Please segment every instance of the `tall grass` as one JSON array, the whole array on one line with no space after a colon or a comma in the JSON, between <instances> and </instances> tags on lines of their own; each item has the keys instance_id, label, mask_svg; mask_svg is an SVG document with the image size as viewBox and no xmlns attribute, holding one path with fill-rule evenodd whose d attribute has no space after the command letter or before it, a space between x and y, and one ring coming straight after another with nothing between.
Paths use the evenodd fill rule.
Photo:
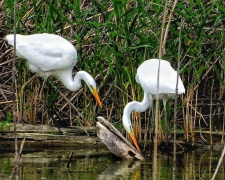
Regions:
<instances>
[{"instance_id":1,"label":"tall grass","mask_svg":"<svg viewBox=\"0 0 225 180\"><path fill-rule=\"evenodd\" d=\"M96 77L100 95L103 100L104 108L100 111L86 85L80 92L69 92L54 78L50 78L58 88L78 109L83 114L82 119L59 94L51 90L52 86L47 83L41 92L42 79L37 79L27 86L24 93L17 96L24 96L22 110L31 115L26 121L33 122L40 119L43 123L48 123L51 116L69 125L94 125L94 120L97 115L107 116L114 122L117 127L121 127L121 120L123 109L126 103L133 100L141 100L143 96L143 91L140 86L135 80L136 68L145 60L158 57L164 6L164 1L158 1L142 0L138 1L130 0L116 0L108 1L104 0L82 1L59 0L40 1L32 0L27 1L21 0L19 4L17 27L17 32L23 34L43 33L45 32L58 34L71 41L78 50L78 64L73 71L84 70ZM185 85L186 93L178 102L178 129L185 129L185 136L189 142L189 134L194 142L195 129L209 130L210 88L214 79L212 112L213 118L213 130L223 129L224 75L224 64L223 60L224 52L224 22L225 10L223 1L180 1L174 11L168 34L166 46L163 59L170 61L173 67L177 68L178 28L182 24L181 39L182 43L180 73ZM150 112L140 114L132 112L132 117L134 124L134 128L138 133L141 140L141 119L143 128L151 127L142 122L151 122ZM18 90L33 74L27 68L23 61L19 60L17 64L18 78L17 76ZM8 33L12 33L13 29L12 24L13 1L5 0L4 12L8 27ZM172 119L173 113L172 100L168 105L168 119ZM174 3L170 2L168 6L168 15ZM166 24L170 17L166 16ZM148 133L144 134L149 137Z\"/></svg>"}]
</instances>

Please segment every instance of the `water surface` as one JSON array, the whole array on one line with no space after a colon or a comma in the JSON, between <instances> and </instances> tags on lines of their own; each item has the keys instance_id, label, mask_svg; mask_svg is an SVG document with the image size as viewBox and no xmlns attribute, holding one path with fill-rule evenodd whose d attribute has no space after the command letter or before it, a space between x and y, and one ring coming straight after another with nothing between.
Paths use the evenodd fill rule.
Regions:
<instances>
[{"instance_id":1,"label":"water surface","mask_svg":"<svg viewBox=\"0 0 225 180\"><path fill-rule=\"evenodd\" d=\"M143 162L137 161L128 161L117 159L108 152L100 149L91 149L70 150L66 149L56 150L46 149L41 152L25 152L23 153L19 169L15 179L27 179L31 180L42 179L58 179L62 180L71 179L90 179L94 180L100 179L104 180L111 179L153 179L153 167L152 160L147 160ZM215 152L208 150L196 150L177 156L178 159L176 165L177 169L175 173L173 173L173 157L169 157L162 155L158 155L158 166L157 164L158 179L173 179L174 174L177 179L210 179L213 175L222 152ZM0 179L9 179L14 165L14 153L1 152L0 157ZM216 179L225 179L224 172L224 163L220 169ZM67 167L68 159L72 151L74 153L68 169Z\"/></svg>"}]
</instances>

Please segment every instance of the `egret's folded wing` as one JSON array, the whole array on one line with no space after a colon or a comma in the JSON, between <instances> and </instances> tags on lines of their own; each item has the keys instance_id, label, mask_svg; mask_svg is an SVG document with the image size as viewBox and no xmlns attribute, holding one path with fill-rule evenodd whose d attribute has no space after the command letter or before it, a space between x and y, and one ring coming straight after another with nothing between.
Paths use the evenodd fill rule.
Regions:
<instances>
[{"instance_id":1,"label":"egret's folded wing","mask_svg":"<svg viewBox=\"0 0 225 180\"><path fill-rule=\"evenodd\" d=\"M144 90L145 91L151 94L157 94L157 77L150 79L152 78L141 78L141 76L138 78L140 79L140 83L142 87ZM161 94L167 94L174 93L175 91L175 86L176 88L175 84L171 84L169 81L165 81L161 78L160 77L159 84L159 88L158 93Z\"/></svg>"},{"instance_id":2,"label":"egret's folded wing","mask_svg":"<svg viewBox=\"0 0 225 180\"><path fill-rule=\"evenodd\" d=\"M140 83L143 89L147 92L151 94L157 94L157 88L158 68L158 63L159 61L155 59L151 60L149 60L144 62L140 67L139 65L138 71L136 77L136 81ZM171 67L170 63L164 60L161 60L160 68L159 85L159 94L168 94L175 93L176 86L177 72ZM179 76L178 85L178 94L185 93L185 90L182 82Z\"/></svg>"},{"instance_id":3,"label":"egret's folded wing","mask_svg":"<svg viewBox=\"0 0 225 180\"><path fill-rule=\"evenodd\" d=\"M47 44L36 43L26 42L21 42L17 44L17 52L18 56L27 59L28 63L30 63L35 66L39 68L43 71L50 71L60 69L66 69L70 67L75 65L75 57L72 57L72 53L65 52L61 47L56 44L51 43Z\"/></svg>"}]
</instances>

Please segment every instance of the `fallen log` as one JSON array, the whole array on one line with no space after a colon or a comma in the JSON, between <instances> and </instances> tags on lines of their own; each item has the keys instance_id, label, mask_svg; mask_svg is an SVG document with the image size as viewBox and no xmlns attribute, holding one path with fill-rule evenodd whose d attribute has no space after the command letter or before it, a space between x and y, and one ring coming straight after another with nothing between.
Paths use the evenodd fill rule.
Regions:
<instances>
[{"instance_id":1,"label":"fallen log","mask_svg":"<svg viewBox=\"0 0 225 180\"><path fill-rule=\"evenodd\" d=\"M102 117L97 117L98 121L96 125L97 129L97 135L112 153L117 156L122 158L123 159L143 160L145 160L145 159L130 142L115 128L112 124Z\"/></svg>"},{"instance_id":2,"label":"fallen log","mask_svg":"<svg viewBox=\"0 0 225 180\"><path fill-rule=\"evenodd\" d=\"M59 128L55 127L46 125L17 124L17 131L18 145L23 138L26 137L26 142L24 146L24 151L37 151L48 148L62 149L66 147L69 149L80 149L85 147L87 149L98 148L102 148L106 149L105 145L100 141L96 134L96 127L69 127L63 128L65 127ZM13 151L15 146L13 130L13 126L9 127L11 128L7 128L0 132L0 151Z\"/></svg>"}]
</instances>

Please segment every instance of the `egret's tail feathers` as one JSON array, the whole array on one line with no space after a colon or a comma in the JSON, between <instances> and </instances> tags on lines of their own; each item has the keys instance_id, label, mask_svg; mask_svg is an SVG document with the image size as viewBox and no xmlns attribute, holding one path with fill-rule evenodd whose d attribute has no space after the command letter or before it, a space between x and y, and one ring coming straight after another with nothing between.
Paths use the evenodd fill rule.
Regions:
<instances>
[{"instance_id":1,"label":"egret's tail feathers","mask_svg":"<svg viewBox=\"0 0 225 180\"><path fill-rule=\"evenodd\" d=\"M14 46L14 34L8 34L10 35L6 35L6 39L10 45ZM16 34L16 41L19 40L20 40L21 36L22 35Z\"/></svg>"},{"instance_id":2,"label":"egret's tail feathers","mask_svg":"<svg viewBox=\"0 0 225 180\"><path fill-rule=\"evenodd\" d=\"M8 35L6 35L6 40L7 40L9 44L13 46L14 44L14 35L12 34Z\"/></svg>"}]
</instances>

